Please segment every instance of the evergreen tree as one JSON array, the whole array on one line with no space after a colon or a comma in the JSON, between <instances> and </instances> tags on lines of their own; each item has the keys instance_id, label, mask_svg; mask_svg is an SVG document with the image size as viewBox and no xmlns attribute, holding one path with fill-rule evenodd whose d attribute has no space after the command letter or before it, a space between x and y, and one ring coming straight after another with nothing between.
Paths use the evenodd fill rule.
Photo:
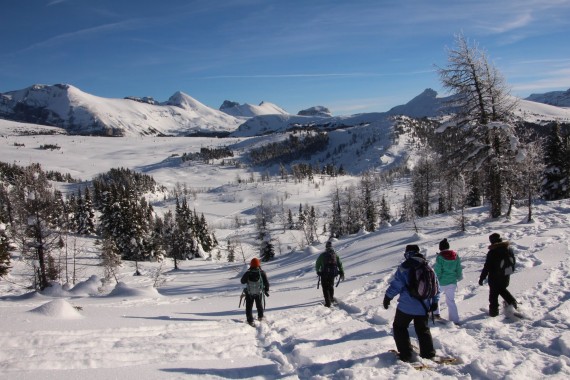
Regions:
<instances>
[{"instance_id":1,"label":"evergreen tree","mask_svg":"<svg viewBox=\"0 0 570 380\"><path fill-rule=\"evenodd\" d=\"M341 210L340 197L338 187L333 195L332 202L332 219L330 223L330 237L338 238L343 235L343 227Z\"/></svg>"},{"instance_id":2,"label":"evergreen tree","mask_svg":"<svg viewBox=\"0 0 570 380\"><path fill-rule=\"evenodd\" d=\"M42 290L49 286L48 263L50 252L58 246L60 239L60 232L53 227L53 207L56 202L55 195L48 180L45 172L43 172L39 164L32 164L24 169L20 176L14 179L14 183L9 194L11 204L14 210L14 219L13 232L16 236L16 240L21 244L21 249L26 259L30 260L33 264L37 288ZM37 261L38 267L34 266Z\"/></svg>"},{"instance_id":3,"label":"evergreen tree","mask_svg":"<svg viewBox=\"0 0 570 380\"><path fill-rule=\"evenodd\" d=\"M294 224L293 217L291 209L288 209L287 222L287 229L292 230L294 229Z\"/></svg>"},{"instance_id":4,"label":"evergreen tree","mask_svg":"<svg viewBox=\"0 0 570 380\"><path fill-rule=\"evenodd\" d=\"M266 239L262 241L260 252L261 261L265 262L269 261L274 258L274 247L273 245L267 237Z\"/></svg>"},{"instance_id":5,"label":"evergreen tree","mask_svg":"<svg viewBox=\"0 0 570 380\"><path fill-rule=\"evenodd\" d=\"M228 262L235 262L236 258L235 253L235 248L236 250L235 244L228 239L227 244L227 252L228 250L227 258Z\"/></svg>"},{"instance_id":6,"label":"evergreen tree","mask_svg":"<svg viewBox=\"0 0 570 380\"><path fill-rule=\"evenodd\" d=\"M390 209L388 202L387 202L384 194L383 194L381 199L380 206L380 214L379 216L381 221L385 223L389 223L392 218L391 216Z\"/></svg>"},{"instance_id":7,"label":"evergreen tree","mask_svg":"<svg viewBox=\"0 0 570 380\"><path fill-rule=\"evenodd\" d=\"M364 209L364 225L367 231L372 232L376 230L377 214L376 206L372 199L373 189L373 182L370 174L366 173L363 177L360 182L362 191L362 200L361 202Z\"/></svg>"},{"instance_id":8,"label":"evergreen tree","mask_svg":"<svg viewBox=\"0 0 570 380\"><path fill-rule=\"evenodd\" d=\"M11 267L10 265L11 259L9 249L9 242L6 225L0 220L0 279L8 274Z\"/></svg>"},{"instance_id":9,"label":"evergreen tree","mask_svg":"<svg viewBox=\"0 0 570 380\"><path fill-rule=\"evenodd\" d=\"M565 198L568 194L568 187L570 183L567 170L564 170L569 166L565 152L565 145L563 136L561 134L560 125L554 122L550 134L547 138L545 144L545 150L544 163L545 161L544 180L542 186L542 194L546 200L555 200Z\"/></svg>"}]
</instances>

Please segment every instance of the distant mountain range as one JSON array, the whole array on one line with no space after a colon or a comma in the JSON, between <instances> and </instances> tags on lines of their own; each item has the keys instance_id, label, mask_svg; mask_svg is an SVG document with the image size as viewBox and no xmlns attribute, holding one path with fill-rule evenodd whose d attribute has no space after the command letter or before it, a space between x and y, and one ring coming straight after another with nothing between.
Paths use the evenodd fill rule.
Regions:
<instances>
[{"instance_id":1,"label":"distant mountain range","mask_svg":"<svg viewBox=\"0 0 570 380\"><path fill-rule=\"evenodd\" d=\"M118 136L137 135L190 136L228 136L253 136L304 128L331 130L375 123L395 115L403 115L416 118L441 116L448 98L438 98L435 90L427 89L404 105L397 106L386 112L367 113L345 116L333 116L325 106L314 106L293 116L277 105L263 101L258 106L225 100L218 111L206 106L185 93L177 92L166 101L162 103L148 97L143 98L129 97L122 99L103 98L86 93L71 85L65 84L50 85L34 85L25 89L0 93L0 119L58 127L70 134ZM544 94L533 94L526 100L518 99L517 115L523 120L539 124L555 120L570 123L570 109L561 108L570 105L570 90L563 92L552 92Z\"/></svg>"},{"instance_id":2,"label":"distant mountain range","mask_svg":"<svg viewBox=\"0 0 570 380\"><path fill-rule=\"evenodd\" d=\"M570 107L570 89L564 91L557 91L549 92L541 94L532 94L528 97L524 99L527 100L546 104L561 107Z\"/></svg>"}]
</instances>

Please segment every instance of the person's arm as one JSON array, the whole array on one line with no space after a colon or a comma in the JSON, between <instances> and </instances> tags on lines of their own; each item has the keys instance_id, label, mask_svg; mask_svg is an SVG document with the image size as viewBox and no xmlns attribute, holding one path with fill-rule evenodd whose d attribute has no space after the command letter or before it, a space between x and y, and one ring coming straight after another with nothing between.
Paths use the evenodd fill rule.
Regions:
<instances>
[{"instance_id":1,"label":"person's arm","mask_svg":"<svg viewBox=\"0 0 570 380\"><path fill-rule=\"evenodd\" d=\"M244 284L246 284L248 279L249 271L249 270L245 272L241 279L241 283Z\"/></svg>"},{"instance_id":2,"label":"person's arm","mask_svg":"<svg viewBox=\"0 0 570 380\"><path fill-rule=\"evenodd\" d=\"M344 277L344 272L343 265L339 256L336 254L337 265L339 270L339 275L342 277Z\"/></svg>"},{"instance_id":3,"label":"person's arm","mask_svg":"<svg viewBox=\"0 0 570 380\"><path fill-rule=\"evenodd\" d=\"M456 268L457 281L461 281L463 278L463 270L462 266L461 259L458 255L457 258Z\"/></svg>"},{"instance_id":4,"label":"person's arm","mask_svg":"<svg viewBox=\"0 0 570 380\"><path fill-rule=\"evenodd\" d=\"M263 271L261 271L262 283L263 281L264 290L265 292L269 292L269 284L266 273Z\"/></svg>"},{"instance_id":5,"label":"person's arm","mask_svg":"<svg viewBox=\"0 0 570 380\"><path fill-rule=\"evenodd\" d=\"M315 269L317 273L320 273L322 266L322 254L316 259Z\"/></svg>"}]
</instances>

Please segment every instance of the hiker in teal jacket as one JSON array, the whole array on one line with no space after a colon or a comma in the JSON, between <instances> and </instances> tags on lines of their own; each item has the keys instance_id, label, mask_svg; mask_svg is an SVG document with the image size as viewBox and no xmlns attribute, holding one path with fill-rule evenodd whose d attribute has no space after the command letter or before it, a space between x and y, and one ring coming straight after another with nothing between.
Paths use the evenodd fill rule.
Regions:
<instances>
[{"instance_id":1,"label":"hiker in teal jacket","mask_svg":"<svg viewBox=\"0 0 570 380\"><path fill-rule=\"evenodd\" d=\"M448 310L448 317L451 322L458 324L459 322L459 316L457 307L455 301L455 295L457 288L457 283L463 279L461 260L458 254L450 248L449 243L445 237L439 244L439 250L434 267L434 270L438 278L441 290L445 295L446 303ZM436 317L439 317L440 313L438 308L435 313Z\"/></svg>"}]
</instances>

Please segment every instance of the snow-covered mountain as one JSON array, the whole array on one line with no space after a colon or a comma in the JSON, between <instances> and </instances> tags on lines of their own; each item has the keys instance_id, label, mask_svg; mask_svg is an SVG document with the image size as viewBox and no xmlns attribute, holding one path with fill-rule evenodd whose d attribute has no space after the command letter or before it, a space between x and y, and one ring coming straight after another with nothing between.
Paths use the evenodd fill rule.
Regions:
<instances>
[{"instance_id":1,"label":"snow-covered mountain","mask_svg":"<svg viewBox=\"0 0 570 380\"><path fill-rule=\"evenodd\" d=\"M258 106L227 101L217 110L211 108L182 92L177 92L162 104L149 97L130 97L122 99L103 98L86 93L73 86L65 84L49 85L35 85L22 90L0 93L0 118L20 122L59 127L71 134L118 136L160 135L175 136L198 136L202 135L243 137L264 135L298 129L310 129L331 130L365 125L381 121L396 115L418 118L427 117L431 119L450 112L446 107L450 97L438 97L436 91L427 89L404 105L394 107L387 112L367 113L345 116L332 116L327 108L319 106L302 111L297 115L290 114L275 104L263 102ZM565 123L570 123L570 109L527 100L518 99L516 114L524 121L536 124L544 124L555 120Z\"/></svg>"},{"instance_id":2,"label":"snow-covered mountain","mask_svg":"<svg viewBox=\"0 0 570 380\"><path fill-rule=\"evenodd\" d=\"M365 113L348 116L336 116L332 117L320 116L280 115L264 115L253 117L242 124L231 136L236 137L242 137L257 136L288 131L298 129L316 129L325 131L358 126L368 124L386 119L387 114L383 113Z\"/></svg>"},{"instance_id":3,"label":"snow-covered mountain","mask_svg":"<svg viewBox=\"0 0 570 380\"><path fill-rule=\"evenodd\" d=\"M297 115L304 116L318 116L331 117L332 115L331 111L327 108L323 106L316 106L303 110L299 111Z\"/></svg>"},{"instance_id":4,"label":"snow-covered mountain","mask_svg":"<svg viewBox=\"0 0 570 380\"><path fill-rule=\"evenodd\" d=\"M73 86L66 84L35 85L25 89L0 94L0 118L17 121L60 127L73 134L118 136L133 135L167 135L226 134L236 129L242 121L206 106L182 92L175 93L167 102L159 104L138 98L114 99L99 97L84 92Z\"/></svg>"},{"instance_id":5,"label":"snow-covered mountain","mask_svg":"<svg viewBox=\"0 0 570 380\"><path fill-rule=\"evenodd\" d=\"M404 105L395 106L387 112L390 115L403 115L416 118L429 117L436 117L446 112L446 102L450 100L450 97L438 98L438 94L435 90L428 88Z\"/></svg>"},{"instance_id":6,"label":"snow-covered mountain","mask_svg":"<svg viewBox=\"0 0 570 380\"><path fill-rule=\"evenodd\" d=\"M524 100L527 100L542 103L559 107L570 107L570 89L564 91L554 91L541 94L532 94Z\"/></svg>"},{"instance_id":7,"label":"snow-covered mountain","mask_svg":"<svg viewBox=\"0 0 570 380\"><path fill-rule=\"evenodd\" d=\"M220 107L219 110L229 115L239 118L249 118L261 115L274 115L272 114L285 115L289 113L283 109L275 104L263 101L258 105L252 105L247 103L241 104L226 99Z\"/></svg>"}]
</instances>

